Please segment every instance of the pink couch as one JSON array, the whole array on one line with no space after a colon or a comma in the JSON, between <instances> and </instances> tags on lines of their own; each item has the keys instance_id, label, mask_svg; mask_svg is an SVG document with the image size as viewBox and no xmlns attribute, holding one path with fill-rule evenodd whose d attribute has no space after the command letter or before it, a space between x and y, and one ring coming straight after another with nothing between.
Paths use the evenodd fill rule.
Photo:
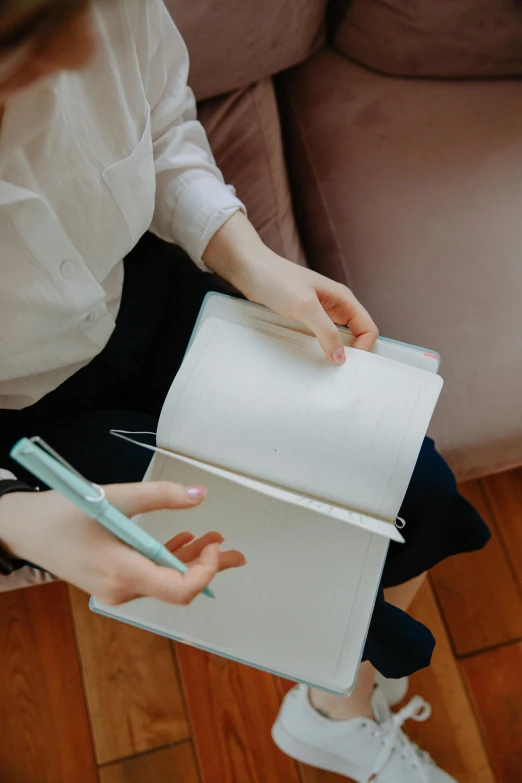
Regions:
<instances>
[{"instance_id":1,"label":"pink couch","mask_svg":"<svg viewBox=\"0 0 522 783\"><path fill-rule=\"evenodd\" d=\"M461 480L522 465L522 85L516 77L522 73L522 7L510 0L456 0L450 4L431 0L352 0L332 0L330 19L334 45L325 44L326 0L166 0L190 50L192 62L191 81L218 162L248 208L252 220L273 250L348 284L375 317L383 335L437 349L442 354L445 388L431 432Z\"/></svg>"}]
</instances>

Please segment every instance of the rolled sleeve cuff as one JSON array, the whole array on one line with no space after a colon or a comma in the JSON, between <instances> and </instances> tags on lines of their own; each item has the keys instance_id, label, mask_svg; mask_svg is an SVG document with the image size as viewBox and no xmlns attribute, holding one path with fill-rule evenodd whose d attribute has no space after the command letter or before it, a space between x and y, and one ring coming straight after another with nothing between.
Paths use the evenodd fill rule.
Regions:
<instances>
[{"instance_id":1,"label":"rolled sleeve cuff","mask_svg":"<svg viewBox=\"0 0 522 783\"><path fill-rule=\"evenodd\" d=\"M204 176L187 183L178 196L175 209L175 216L172 227L174 241L184 249L199 268L206 272L210 271L203 261L202 257L212 237L230 217L238 211L246 213L246 209L242 202L235 196L233 188L227 186L212 176Z\"/></svg>"}]
</instances>

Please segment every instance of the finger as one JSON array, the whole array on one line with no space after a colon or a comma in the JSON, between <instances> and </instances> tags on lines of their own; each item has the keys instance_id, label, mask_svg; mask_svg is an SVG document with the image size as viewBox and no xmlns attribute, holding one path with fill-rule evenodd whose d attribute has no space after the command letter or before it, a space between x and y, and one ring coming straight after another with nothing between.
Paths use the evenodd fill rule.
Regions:
<instances>
[{"instance_id":1,"label":"finger","mask_svg":"<svg viewBox=\"0 0 522 783\"><path fill-rule=\"evenodd\" d=\"M194 535L188 532L183 532L178 534L167 542L166 541L165 547L170 551L174 553L175 552L193 541L195 537Z\"/></svg>"},{"instance_id":2,"label":"finger","mask_svg":"<svg viewBox=\"0 0 522 783\"><path fill-rule=\"evenodd\" d=\"M372 349L379 335L379 330L368 312L357 299L351 290L345 286L332 281L332 288L327 292L333 297L337 298L339 303L334 309L334 320L341 325L347 325L356 339L352 347L368 351Z\"/></svg>"},{"instance_id":3,"label":"finger","mask_svg":"<svg viewBox=\"0 0 522 783\"><path fill-rule=\"evenodd\" d=\"M176 552L177 557L185 563L189 563L199 558L205 547L211 544L217 544L218 546L224 542L223 536L217 532L209 532Z\"/></svg>"},{"instance_id":4,"label":"finger","mask_svg":"<svg viewBox=\"0 0 522 783\"><path fill-rule=\"evenodd\" d=\"M137 484L117 484L106 487L107 498L124 513L130 516L154 510L165 509L180 509L198 506L205 499L206 491L204 487L187 487L169 482L145 482Z\"/></svg>"},{"instance_id":5,"label":"finger","mask_svg":"<svg viewBox=\"0 0 522 783\"><path fill-rule=\"evenodd\" d=\"M219 558L218 571L221 572L229 569L242 567L246 565L247 561L245 557L241 552L233 550L219 553Z\"/></svg>"},{"instance_id":6,"label":"finger","mask_svg":"<svg viewBox=\"0 0 522 783\"><path fill-rule=\"evenodd\" d=\"M299 307L296 313L296 317L304 323L316 336L326 356L336 364L344 364L346 356L340 333L336 326L325 311L315 293L309 301Z\"/></svg>"},{"instance_id":7,"label":"finger","mask_svg":"<svg viewBox=\"0 0 522 783\"><path fill-rule=\"evenodd\" d=\"M217 532L210 532L195 541L191 542L189 546L185 545L183 549L177 548L176 553L177 557L184 563L191 563L199 558L203 550L210 544L218 544L218 546L224 542L223 536ZM219 571L242 566L246 564L246 559L242 553L235 550L227 550L229 551L219 553ZM182 535L191 535L189 534L181 534L175 538L181 538ZM176 551L170 548L170 541L167 545L171 551Z\"/></svg>"},{"instance_id":8,"label":"finger","mask_svg":"<svg viewBox=\"0 0 522 783\"><path fill-rule=\"evenodd\" d=\"M148 596L150 582L145 583L141 582L140 589L145 592L136 592L137 588L136 582L133 578L132 584L128 584L117 592L113 591L112 596L108 596L102 599L104 603L111 605L117 604L133 600L144 595ZM243 553L233 550L224 552L220 552L218 558L217 572L222 572L226 570L239 568L246 565L247 561ZM173 590L178 592L181 575L169 570L168 577L171 581L173 577L176 584L169 586L169 591ZM138 585L139 583L139 576L134 571L134 576L138 576ZM157 590L155 597L158 597Z\"/></svg>"},{"instance_id":9,"label":"finger","mask_svg":"<svg viewBox=\"0 0 522 783\"><path fill-rule=\"evenodd\" d=\"M348 318L347 323L352 333L356 338L354 342L353 347L361 350L370 351L372 350L379 335L379 330L368 312L356 299L357 305L352 315Z\"/></svg>"},{"instance_id":10,"label":"finger","mask_svg":"<svg viewBox=\"0 0 522 783\"><path fill-rule=\"evenodd\" d=\"M133 589L140 595L153 597L166 602L175 604L186 605L202 592L205 587L212 581L219 568L219 552L217 544L212 544L203 550L199 562L190 567L188 571L183 575L170 569L154 565L144 558L141 559L140 566L134 571Z\"/></svg>"}]
</instances>

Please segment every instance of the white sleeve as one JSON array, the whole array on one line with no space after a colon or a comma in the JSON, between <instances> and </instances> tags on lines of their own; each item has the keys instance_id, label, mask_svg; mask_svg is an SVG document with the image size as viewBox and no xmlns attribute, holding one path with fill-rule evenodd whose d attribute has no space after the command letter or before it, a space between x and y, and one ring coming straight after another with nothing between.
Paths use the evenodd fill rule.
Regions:
<instances>
[{"instance_id":1,"label":"white sleeve","mask_svg":"<svg viewBox=\"0 0 522 783\"><path fill-rule=\"evenodd\" d=\"M187 86L189 61L187 49L162 0L140 0L140 21L137 32L137 47L141 65L143 82L151 113L151 124L156 175L156 205L151 230L160 237L180 245L200 268L206 269L201 257L211 238L230 216L239 210L247 211L240 200L236 198L234 189L227 187L213 157L205 131L196 116L196 103L192 92Z\"/></svg>"}]
</instances>

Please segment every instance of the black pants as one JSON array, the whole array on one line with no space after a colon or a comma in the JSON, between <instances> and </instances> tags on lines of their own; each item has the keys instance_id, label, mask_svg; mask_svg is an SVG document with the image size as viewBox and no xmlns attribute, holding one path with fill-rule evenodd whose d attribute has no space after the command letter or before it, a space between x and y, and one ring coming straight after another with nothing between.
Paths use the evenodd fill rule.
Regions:
<instances>
[{"instance_id":1,"label":"black pants","mask_svg":"<svg viewBox=\"0 0 522 783\"><path fill-rule=\"evenodd\" d=\"M0 410L0 465L29 481L35 480L9 459L9 450L17 439L24 436L40 435L89 479L99 484L141 481L150 460L150 453L111 436L110 429L155 432L162 405L182 360L204 297L211 290L222 290L219 280L198 270L182 251L147 234L125 261L125 279L122 302L116 328L106 348L89 364L36 404L21 411ZM432 441L426 438L400 513L407 523L404 531L405 545L391 543L382 579L382 588L398 585L423 573L445 557L481 548L488 540L489 532L478 514L458 492L452 473L435 449ZM385 602L381 589L372 620L364 655L385 675L400 677L428 664L435 643L429 631L406 614Z\"/></svg>"}]
</instances>

